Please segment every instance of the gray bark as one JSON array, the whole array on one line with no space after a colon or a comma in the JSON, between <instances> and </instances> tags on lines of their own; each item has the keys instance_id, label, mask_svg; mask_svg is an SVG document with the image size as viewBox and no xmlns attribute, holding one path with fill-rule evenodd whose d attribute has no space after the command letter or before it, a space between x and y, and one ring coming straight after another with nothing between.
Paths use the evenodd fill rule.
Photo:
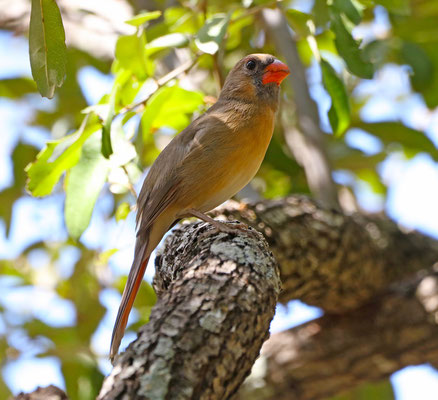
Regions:
<instances>
[{"instance_id":1,"label":"gray bark","mask_svg":"<svg viewBox=\"0 0 438 400\"><path fill-rule=\"evenodd\" d=\"M237 219L253 227L264 234L279 265L282 283L281 302L286 303L293 299L299 299L308 304L322 308L326 312L339 314L359 307L371 300L391 284L410 276L417 271L429 269L438 259L438 242L417 232L403 233L395 223L382 216L371 217L360 214L346 215L335 210L322 207L315 201L303 196L291 196L284 199L273 201L262 201L249 204L230 203L214 212L216 216L221 215L232 220Z\"/></svg>"},{"instance_id":2,"label":"gray bark","mask_svg":"<svg viewBox=\"0 0 438 400\"><path fill-rule=\"evenodd\" d=\"M280 296L282 303L297 298L321 307L327 312L324 317L288 331L274 335L264 348L266 392L246 387L246 398L317 399L337 393L361 382L382 379L405 365L427 362L438 364L438 332L436 327L438 303L437 278L433 271L438 261L438 242L419 233L402 233L394 223L384 218L359 215L348 216L336 211L320 207L316 202L304 197L292 196L285 199L247 204L230 203L215 214L231 219L238 219L263 232L278 262L284 289ZM154 399L204 398L225 399L233 397L258 355L260 346L267 337L268 326L273 314L279 286L276 264L265 242L243 233L236 236L212 233L207 225L199 223L181 227L167 239L165 248L157 260L157 275L154 283L160 299L152 312L150 322L142 328L136 341L119 357L111 374L106 380L99 399L149 398Z\"/></svg>"},{"instance_id":3,"label":"gray bark","mask_svg":"<svg viewBox=\"0 0 438 400\"><path fill-rule=\"evenodd\" d=\"M152 311L149 323L140 330L138 337L117 360L112 373L105 380L98 399L226 399L232 396L249 373L263 343L268 336L269 325L274 313L280 286L277 264L262 237L242 234L235 236L213 233L206 223L197 223L175 231L166 243L164 252L156 260L157 271L154 283L159 299Z\"/></svg>"}]
</instances>

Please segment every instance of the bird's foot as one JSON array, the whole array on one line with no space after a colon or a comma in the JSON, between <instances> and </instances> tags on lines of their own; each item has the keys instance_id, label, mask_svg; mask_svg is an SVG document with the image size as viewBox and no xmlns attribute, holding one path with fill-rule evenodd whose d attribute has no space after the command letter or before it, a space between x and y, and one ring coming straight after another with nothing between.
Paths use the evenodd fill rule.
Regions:
<instances>
[{"instance_id":1,"label":"bird's foot","mask_svg":"<svg viewBox=\"0 0 438 400\"><path fill-rule=\"evenodd\" d=\"M225 233L234 235L238 235L242 233L249 235L259 240L258 231L250 230L248 225L240 222L236 224L227 224L221 221L216 220L212 218L207 215L196 210L190 210L190 214L206 222L211 224L214 228L213 232L210 230L205 232L201 235L202 237L213 234L221 233Z\"/></svg>"}]
</instances>

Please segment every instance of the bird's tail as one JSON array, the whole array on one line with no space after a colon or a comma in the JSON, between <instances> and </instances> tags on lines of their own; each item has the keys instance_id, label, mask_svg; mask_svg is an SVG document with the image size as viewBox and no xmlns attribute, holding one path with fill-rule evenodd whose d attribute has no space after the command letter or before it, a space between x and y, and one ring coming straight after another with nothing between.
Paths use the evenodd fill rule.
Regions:
<instances>
[{"instance_id":1,"label":"bird's tail","mask_svg":"<svg viewBox=\"0 0 438 400\"><path fill-rule=\"evenodd\" d=\"M110 351L110 359L113 360L118 351L122 338L123 338L129 315L144 275L149 259L149 254L146 258L144 258L148 240L147 239L142 242L141 248L135 250L141 250L135 252L134 263L133 261L123 293L112 335Z\"/></svg>"}]
</instances>

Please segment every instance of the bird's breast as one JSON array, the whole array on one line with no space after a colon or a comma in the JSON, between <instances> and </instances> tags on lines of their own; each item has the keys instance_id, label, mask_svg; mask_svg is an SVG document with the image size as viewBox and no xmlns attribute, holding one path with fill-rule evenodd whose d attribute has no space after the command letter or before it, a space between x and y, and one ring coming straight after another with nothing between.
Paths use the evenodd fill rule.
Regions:
<instances>
[{"instance_id":1,"label":"bird's breast","mask_svg":"<svg viewBox=\"0 0 438 400\"><path fill-rule=\"evenodd\" d=\"M235 131L223 144L223 148L219 149L210 155L210 158L204 169L199 171L199 181L205 182L199 195L190 206L197 209L202 212L208 211L218 206L233 196L249 183L251 179L255 176L263 160L273 132L274 113L263 118L255 119L246 126Z\"/></svg>"}]
</instances>

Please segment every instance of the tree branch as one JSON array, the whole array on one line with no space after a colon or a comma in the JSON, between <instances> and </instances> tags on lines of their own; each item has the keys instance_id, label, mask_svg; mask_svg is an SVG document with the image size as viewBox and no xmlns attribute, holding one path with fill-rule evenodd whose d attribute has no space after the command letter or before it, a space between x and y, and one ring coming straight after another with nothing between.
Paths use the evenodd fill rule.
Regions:
<instances>
[{"instance_id":1,"label":"tree branch","mask_svg":"<svg viewBox=\"0 0 438 400\"><path fill-rule=\"evenodd\" d=\"M388 219L358 215L349 216L320 206L317 202L301 196L292 196L285 199L244 204L230 202L215 213L230 219L237 218L263 232L279 264L284 290L279 298L284 302L297 298L321 307L328 313L322 318L274 336L264 349L268 396L250 388L250 398L282 398L316 399L344 390L358 383L383 378L405 365L428 362L438 365L438 272L418 281L418 271L431 270L438 260L438 241L417 233L404 233ZM213 234L208 224L198 223L176 229L167 239L165 248L156 261L157 271L154 283L159 299L151 314L150 322L140 330L139 336L117 360L116 366L104 384L99 399L144 398L201 398L224 399L232 397L250 369L267 334L268 326L273 315L279 287L276 264L265 242L246 235Z\"/></svg>"},{"instance_id":2,"label":"tree branch","mask_svg":"<svg viewBox=\"0 0 438 400\"><path fill-rule=\"evenodd\" d=\"M417 271L429 269L438 259L438 241L417 233L403 233L396 224L386 218L371 217L360 214L348 216L337 211L323 207L315 201L303 196L291 196L284 199L272 201L267 200L245 204L230 202L213 213L217 216L221 215L232 220L237 219L248 224L264 234L279 265L282 282L281 302L286 303L293 299L300 299L308 304L320 307L331 313L341 313L357 308L374 298L376 294L387 288L391 283L402 280Z\"/></svg>"},{"instance_id":3,"label":"tree branch","mask_svg":"<svg viewBox=\"0 0 438 400\"><path fill-rule=\"evenodd\" d=\"M98 399L146 398L151 399L225 399L234 394L250 371L262 344L268 335L269 325L274 313L280 286L278 270L274 259L261 235L259 241L250 235L231 236L224 234L212 234L212 228L202 222L178 229L167 239L164 251L156 260L157 270L154 283L159 299L152 311L149 323L140 330L138 337L118 359L112 372L105 381Z\"/></svg>"},{"instance_id":4,"label":"tree branch","mask_svg":"<svg viewBox=\"0 0 438 400\"><path fill-rule=\"evenodd\" d=\"M427 363L438 364L438 273L433 273L425 277L396 285L385 294L374 299L371 304L341 316L328 315L284 332L273 335L262 348L262 362L265 366L265 373L263 378L265 385L262 389L245 384L239 398L255 400L269 399L282 400L296 399L307 400L327 398L365 382L383 380L398 370L406 366Z\"/></svg>"}]
</instances>

